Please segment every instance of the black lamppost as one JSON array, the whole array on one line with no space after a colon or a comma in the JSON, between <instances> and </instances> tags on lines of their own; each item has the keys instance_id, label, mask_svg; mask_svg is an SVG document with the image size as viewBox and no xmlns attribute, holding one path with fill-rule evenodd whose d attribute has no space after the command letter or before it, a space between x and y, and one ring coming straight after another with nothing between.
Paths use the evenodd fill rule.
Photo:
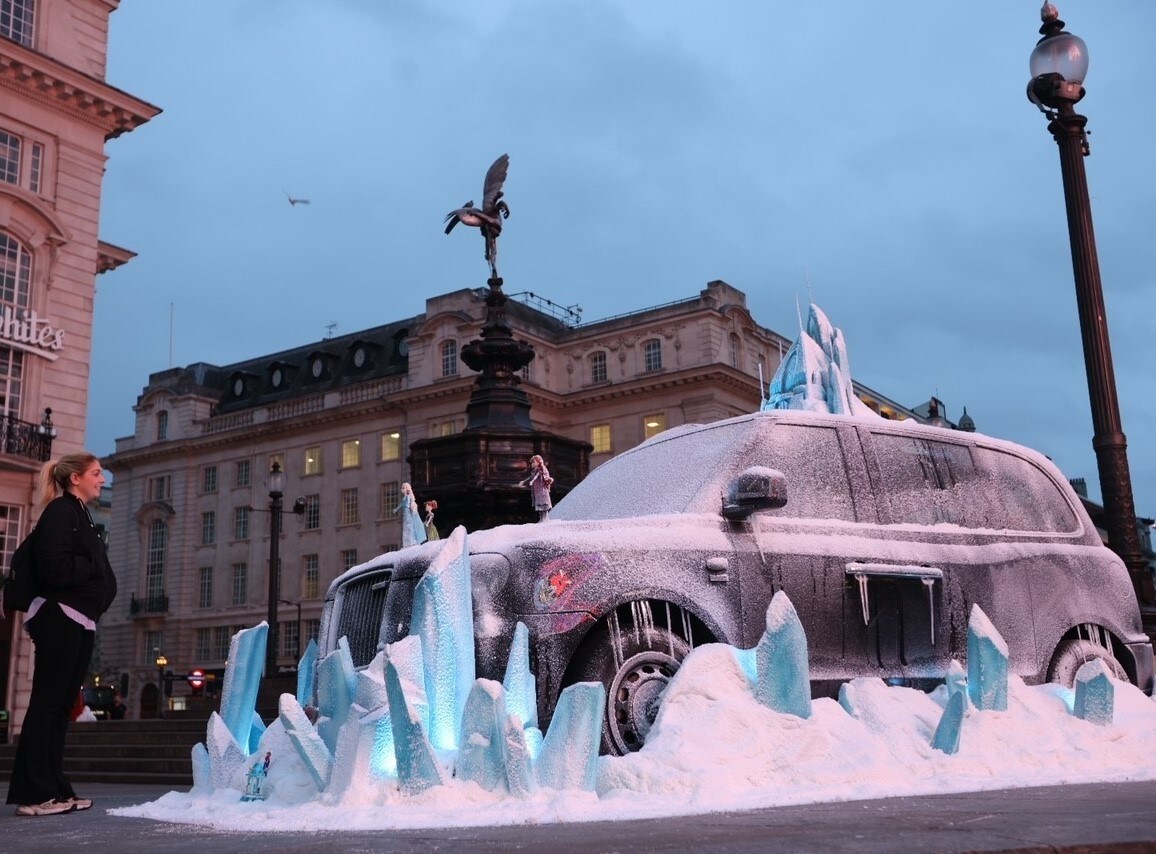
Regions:
<instances>
[{"instance_id":1,"label":"black lamppost","mask_svg":"<svg viewBox=\"0 0 1156 854\"><path fill-rule=\"evenodd\" d=\"M275 676L277 672L278 642L279 569L279 544L281 528L282 502L285 480L285 476L278 461L273 461L268 480L271 518L268 581L268 630L265 673L266 679Z\"/></svg>"},{"instance_id":2,"label":"black lamppost","mask_svg":"<svg viewBox=\"0 0 1156 854\"><path fill-rule=\"evenodd\" d=\"M1122 429L1083 157L1090 153L1085 128L1087 118L1076 113L1073 106L1086 94L1082 85L1089 65L1085 41L1065 30L1055 5L1045 1L1041 10L1041 37L1030 57L1031 78L1026 95L1049 119L1048 127L1059 147L1077 299L1094 431L1093 440L1101 486L1109 544L1127 564L1140 602L1156 603L1151 577L1140 547L1126 449L1126 438Z\"/></svg>"}]
</instances>

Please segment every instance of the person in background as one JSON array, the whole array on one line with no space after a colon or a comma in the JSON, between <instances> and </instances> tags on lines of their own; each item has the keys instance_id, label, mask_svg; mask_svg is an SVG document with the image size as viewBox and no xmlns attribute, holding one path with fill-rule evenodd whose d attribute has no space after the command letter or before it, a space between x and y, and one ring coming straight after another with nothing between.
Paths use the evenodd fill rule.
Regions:
<instances>
[{"instance_id":1,"label":"person in background","mask_svg":"<svg viewBox=\"0 0 1156 854\"><path fill-rule=\"evenodd\" d=\"M124 720L127 709L119 693L114 694L112 704L109 710L109 718L113 720Z\"/></svg>"},{"instance_id":2,"label":"person in background","mask_svg":"<svg viewBox=\"0 0 1156 854\"><path fill-rule=\"evenodd\" d=\"M526 478L519 482L518 486L528 486L531 491L531 496L534 510L538 512L539 521L547 520L552 506L550 491L553 481L541 455L533 455L529 462L529 472Z\"/></svg>"},{"instance_id":3,"label":"person in background","mask_svg":"<svg viewBox=\"0 0 1156 854\"><path fill-rule=\"evenodd\" d=\"M431 541L440 539L440 535L434 523L434 511L437 510L438 504L436 500L432 499L424 503L425 516L424 523L427 539Z\"/></svg>"},{"instance_id":4,"label":"person in background","mask_svg":"<svg viewBox=\"0 0 1156 854\"><path fill-rule=\"evenodd\" d=\"M16 805L17 816L49 815L90 809L93 801L78 797L63 771L64 744L72 708L87 671L93 649L96 623L114 600L118 586L102 540L86 506L99 498L104 482L101 461L90 453L75 453L47 462L41 471L39 505L44 507L34 532L34 598L24 617L24 627L34 644L33 683L10 780L7 803Z\"/></svg>"}]
</instances>

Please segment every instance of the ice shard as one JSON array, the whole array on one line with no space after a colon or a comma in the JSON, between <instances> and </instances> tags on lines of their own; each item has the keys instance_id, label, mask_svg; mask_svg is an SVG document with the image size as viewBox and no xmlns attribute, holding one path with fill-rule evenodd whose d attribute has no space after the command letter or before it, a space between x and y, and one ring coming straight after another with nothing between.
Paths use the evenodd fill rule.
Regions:
<instances>
[{"instance_id":1,"label":"ice shard","mask_svg":"<svg viewBox=\"0 0 1156 854\"><path fill-rule=\"evenodd\" d=\"M964 695L964 706L966 710L968 704L967 699L967 676L960 663L956 660L952 659L948 666L944 681L948 697L949 698L957 693Z\"/></svg>"},{"instance_id":2,"label":"ice shard","mask_svg":"<svg viewBox=\"0 0 1156 854\"><path fill-rule=\"evenodd\" d=\"M426 692L429 704L429 740L437 749L450 750L457 748L458 729L464 708L475 678L475 659L471 576L465 528L458 526L439 551L415 589L410 633L419 635L422 640Z\"/></svg>"},{"instance_id":3,"label":"ice shard","mask_svg":"<svg viewBox=\"0 0 1156 854\"><path fill-rule=\"evenodd\" d=\"M209 719L205 744L211 773L210 785L213 790L232 787L240 788L239 781L247 769L246 755L222 717L217 712L213 712Z\"/></svg>"},{"instance_id":4,"label":"ice shard","mask_svg":"<svg viewBox=\"0 0 1156 854\"><path fill-rule=\"evenodd\" d=\"M397 667L391 659L387 659L385 667L385 679L390 717L393 732L399 789L405 794L416 794L435 786L443 785L447 778L425 733L420 714L407 699Z\"/></svg>"},{"instance_id":5,"label":"ice shard","mask_svg":"<svg viewBox=\"0 0 1156 854\"><path fill-rule=\"evenodd\" d=\"M364 710L355 705L338 736L330 780L325 789L324 802L335 804L343 801L351 791L357 789L357 781L374 779L373 759L375 736L375 725L363 725L362 719Z\"/></svg>"},{"instance_id":6,"label":"ice shard","mask_svg":"<svg viewBox=\"0 0 1156 854\"><path fill-rule=\"evenodd\" d=\"M973 604L969 618L967 648L968 684L969 699L977 710L1005 711L1007 707L1008 689L1008 645L979 606Z\"/></svg>"},{"instance_id":7,"label":"ice shard","mask_svg":"<svg viewBox=\"0 0 1156 854\"><path fill-rule=\"evenodd\" d=\"M505 785L504 732L507 718L505 693L501 684L488 679L477 679L466 703L461 724L460 744L457 754L455 777L475 782L490 792Z\"/></svg>"},{"instance_id":8,"label":"ice shard","mask_svg":"<svg viewBox=\"0 0 1156 854\"><path fill-rule=\"evenodd\" d=\"M960 690L949 694L948 701L932 739L932 747L949 755L957 753L959 748L962 724L966 707L965 693Z\"/></svg>"},{"instance_id":9,"label":"ice shard","mask_svg":"<svg viewBox=\"0 0 1156 854\"><path fill-rule=\"evenodd\" d=\"M1100 658L1095 658L1082 664L1075 674L1074 684L1075 692L1073 713L1076 717L1098 725L1108 725L1113 722L1114 712L1114 690L1111 673L1106 664Z\"/></svg>"},{"instance_id":10,"label":"ice shard","mask_svg":"<svg viewBox=\"0 0 1156 854\"><path fill-rule=\"evenodd\" d=\"M257 751L262 737L266 731L266 726L260 717L258 713L254 710L252 714L252 721L249 736L249 743L247 749L247 754L252 755Z\"/></svg>"},{"instance_id":11,"label":"ice shard","mask_svg":"<svg viewBox=\"0 0 1156 854\"><path fill-rule=\"evenodd\" d=\"M279 718L290 740L319 790L323 791L328 785L333 769L333 753L320 737L293 694L286 693L281 695L279 702Z\"/></svg>"},{"instance_id":12,"label":"ice shard","mask_svg":"<svg viewBox=\"0 0 1156 854\"><path fill-rule=\"evenodd\" d=\"M212 767L209 755L204 743L198 743L191 749L191 759L193 782L192 791L199 793L207 793L213 791Z\"/></svg>"},{"instance_id":13,"label":"ice shard","mask_svg":"<svg viewBox=\"0 0 1156 854\"><path fill-rule=\"evenodd\" d=\"M599 682L583 682L569 686L562 691L536 763L537 782L542 786L555 789L580 789L593 791L595 787L598 757L601 740L603 715L606 703L605 686Z\"/></svg>"},{"instance_id":14,"label":"ice shard","mask_svg":"<svg viewBox=\"0 0 1156 854\"><path fill-rule=\"evenodd\" d=\"M338 734L348 716L357 682L357 672L352 660L347 639L342 636L336 649L319 662L317 673L317 694L319 717L316 729L331 753L335 751Z\"/></svg>"},{"instance_id":15,"label":"ice shard","mask_svg":"<svg viewBox=\"0 0 1156 854\"><path fill-rule=\"evenodd\" d=\"M297 678L297 702L304 708L314 705L315 681L318 654L318 646L315 638L311 638L303 654L299 660Z\"/></svg>"},{"instance_id":16,"label":"ice shard","mask_svg":"<svg viewBox=\"0 0 1156 854\"><path fill-rule=\"evenodd\" d=\"M812 714L807 639L794 607L785 592L781 590L774 594L766 613L766 629L756 648L757 678L754 695L764 705L776 711L794 715L801 718L809 718Z\"/></svg>"},{"instance_id":17,"label":"ice shard","mask_svg":"<svg viewBox=\"0 0 1156 854\"><path fill-rule=\"evenodd\" d=\"M241 750L248 750L257 695L264 666L268 628L267 622L262 621L257 626L237 632L231 639L228 656L228 665L224 676L220 707L220 715Z\"/></svg>"},{"instance_id":18,"label":"ice shard","mask_svg":"<svg viewBox=\"0 0 1156 854\"><path fill-rule=\"evenodd\" d=\"M392 724L388 704L366 714L360 721L364 728L373 730L373 739L369 765L371 776L376 779L397 778L397 764Z\"/></svg>"},{"instance_id":19,"label":"ice shard","mask_svg":"<svg viewBox=\"0 0 1156 854\"><path fill-rule=\"evenodd\" d=\"M414 709L422 723L423 728L428 732L430 716L428 699L426 695L424 658L421 638L416 635L411 635L386 647L382 673L384 685L384 663L391 662L396 669L407 700Z\"/></svg>"},{"instance_id":20,"label":"ice shard","mask_svg":"<svg viewBox=\"0 0 1156 854\"><path fill-rule=\"evenodd\" d=\"M354 704L361 707L362 713L375 710L387 704L387 698L384 682L384 665L386 654L384 649L379 651L373 660L365 668L356 671L355 688L353 699Z\"/></svg>"},{"instance_id":21,"label":"ice shard","mask_svg":"<svg viewBox=\"0 0 1156 854\"><path fill-rule=\"evenodd\" d=\"M540 749L543 737L538 725L536 679L530 667L529 654L529 637L528 628L521 622L517 622L507 662L503 683L506 706L509 713L517 715L524 723L524 734L527 748L532 758L536 758Z\"/></svg>"},{"instance_id":22,"label":"ice shard","mask_svg":"<svg viewBox=\"0 0 1156 854\"><path fill-rule=\"evenodd\" d=\"M502 725L503 757L506 783L509 793L516 797L527 797L537 789L534 772L533 757L540 754L541 742L527 743L526 733L535 733L540 740L541 734L538 728L525 728L517 715L509 714Z\"/></svg>"}]
</instances>

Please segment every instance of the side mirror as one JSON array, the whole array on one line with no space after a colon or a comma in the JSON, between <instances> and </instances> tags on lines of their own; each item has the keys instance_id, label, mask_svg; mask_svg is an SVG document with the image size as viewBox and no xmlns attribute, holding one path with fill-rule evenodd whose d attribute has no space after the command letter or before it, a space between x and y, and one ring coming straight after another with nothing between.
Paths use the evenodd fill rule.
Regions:
<instances>
[{"instance_id":1,"label":"side mirror","mask_svg":"<svg viewBox=\"0 0 1156 854\"><path fill-rule=\"evenodd\" d=\"M761 466L753 466L741 472L729 483L726 497L723 504L722 513L725 518L736 520L745 519L755 511L783 507L787 502L787 488L786 479L781 471Z\"/></svg>"}]
</instances>

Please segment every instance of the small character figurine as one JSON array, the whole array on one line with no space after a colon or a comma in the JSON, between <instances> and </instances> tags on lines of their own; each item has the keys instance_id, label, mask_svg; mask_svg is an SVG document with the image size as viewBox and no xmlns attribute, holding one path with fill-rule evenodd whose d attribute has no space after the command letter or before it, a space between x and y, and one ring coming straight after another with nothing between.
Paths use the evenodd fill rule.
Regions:
<instances>
[{"instance_id":1,"label":"small character figurine","mask_svg":"<svg viewBox=\"0 0 1156 854\"><path fill-rule=\"evenodd\" d=\"M436 500L431 499L425 502L424 507L426 514L424 521L425 532L427 540L431 541L440 539L439 533L434 523L434 511L436 511L438 504Z\"/></svg>"},{"instance_id":2,"label":"small character figurine","mask_svg":"<svg viewBox=\"0 0 1156 854\"><path fill-rule=\"evenodd\" d=\"M529 472L526 478L519 482L518 486L526 486L530 487L533 506L538 513L540 522L548 519L552 504L550 493L553 481L541 455L535 455L530 458L529 465Z\"/></svg>"},{"instance_id":3,"label":"small character figurine","mask_svg":"<svg viewBox=\"0 0 1156 854\"><path fill-rule=\"evenodd\" d=\"M247 775L246 789L241 799L242 802L257 801L264 801L267 795L262 790L263 783L266 779L271 760L271 752L266 752L263 762L255 762Z\"/></svg>"},{"instance_id":4,"label":"small character figurine","mask_svg":"<svg viewBox=\"0 0 1156 854\"><path fill-rule=\"evenodd\" d=\"M427 538L426 529L422 522L415 496L409 483L405 481L401 488L401 500L393 512L402 514L402 537L401 544L403 548L425 542Z\"/></svg>"}]
</instances>

